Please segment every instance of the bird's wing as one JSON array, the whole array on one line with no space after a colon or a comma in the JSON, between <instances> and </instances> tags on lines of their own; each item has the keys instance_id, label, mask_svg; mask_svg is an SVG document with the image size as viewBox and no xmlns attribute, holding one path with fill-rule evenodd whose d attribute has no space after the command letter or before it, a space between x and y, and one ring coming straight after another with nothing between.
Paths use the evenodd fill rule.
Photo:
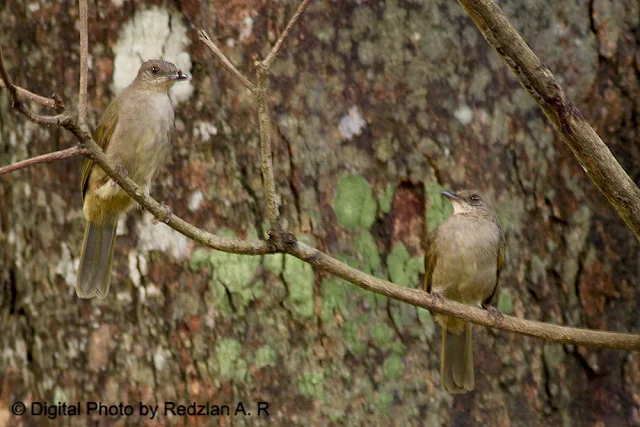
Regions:
<instances>
[{"instance_id":1,"label":"bird's wing","mask_svg":"<svg viewBox=\"0 0 640 427\"><path fill-rule=\"evenodd\" d=\"M433 270L435 267L437 259L437 254L436 254L434 241L436 237L435 232L429 233L425 254L425 260L424 258L425 267L424 291L430 293L432 286L432 280Z\"/></svg>"},{"instance_id":2,"label":"bird's wing","mask_svg":"<svg viewBox=\"0 0 640 427\"><path fill-rule=\"evenodd\" d=\"M498 250L497 258L496 271L496 283L492 293L484 302L484 304L490 304L494 299L497 294L499 287L499 280L502 268L503 268L504 260L505 240L504 235L500 229L502 237Z\"/></svg>"},{"instance_id":3,"label":"bird's wing","mask_svg":"<svg viewBox=\"0 0 640 427\"><path fill-rule=\"evenodd\" d=\"M99 125L95 131L94 138L98 146L105 152L107 146L116 127L118 119L118 112L117 103L114 101L108 106L103 115ZM82 198L84 199L88 188L90 175L94 165L93 161L89 159L86 159L83 166L81 185Z\"/></svg>"}]
</instances>

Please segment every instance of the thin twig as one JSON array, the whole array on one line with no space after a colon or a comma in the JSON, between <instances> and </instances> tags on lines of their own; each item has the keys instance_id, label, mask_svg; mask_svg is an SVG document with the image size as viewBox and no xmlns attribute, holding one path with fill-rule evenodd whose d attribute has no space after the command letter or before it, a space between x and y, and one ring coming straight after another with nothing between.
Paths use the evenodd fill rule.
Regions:
<instances>
[{"instance_id":1,"label":"thin twig","mask_svg":"<svg viewBox=\"0 0 640 427\"><path fill-rule=\"evenodd\" d=\"M618 162L606 145L585 119L566 93L562 89L552 73L540 60L521 37L494 0L458 0L473 20L487 41L500 56L524 88L529 92L570 148L587 174L609 201L640 241L640 190Z\"/></svg>"},{"instance_id":2,"label":"thin twig","mask_svg":"<svg viewBox=\"0 0 640 427\"><path fill-rule=\"evenodd\" d=\"M226 57L215 44L204 30L200 29L198 32L199 39L204 43L205 43L215 57L219 59L223 66L229 71L237 78L253 93L256 89L256 85L253 83L238 70Z\"/></svg>"},{"instance_id":3,"label":"thin twig","mask_svg":"<svg viewBox=\"0 0 640 427\"><path fill-rule=\"evenodd\" d=\"M258 109L260 136L261 158L261 164L267 209L267 214L271 230L271 235L276 245L280 245L280 232L278 200L273 169L271 127L271 122L266 99L268 80L268 69L260 63L257 64L257 88L254 93Z\"/></svg>"},{"instance_id":4,"label":"thin twig","mask_svg":"<svg viewBox=\"0 0 640 427\"><path fill-rule=\"evenodd\" d=\"M268 70L279 52L284 42L288 37L291 30L306 9L311 0L304 0L294 15L289 22L287 26L284 31L278 39L274 45L271 51L262 63Z\"/></svg>"},{"instance_id":5,"label":"thin twig","mask_svg":"<svg viewBox=\"0 0 640 427\"><path fill-rule=\"evenodd\" d=\"M80 35L80 76L79 85L78 108L78 121L81 125L85 123L87 114L87 95L88 61L88 31L87 0L79 0Z\"/></svg>"},{"instance_id":6,"label":"thin twig","mask_svg":"<svg viewBox=\"0 0 640 427\"><path fill-rule=\"evenodd\" d=\"M17 110L24 115L31 121L38 124L48 126L56 126L56 127L68 122L71 118L68 114L59 114L55 116L47 116L39 115L30 110L24 103L20 97L19 91L12 81L6 69L1 46L0 47L0 76L5 86L9 91L12 101L12 106Z\"/></svg>"},{"instance_id":7,"label":"thin twig","mask_svg":"<svg viewBox=\"0 0 640 427\"><path fill-rule=\"evenodd\" d=\"M21 169L37 164L48 163L55 161L72 157L84 155L87 151L79 146L76 146L71 148L49 153L35 157L29 158L24 160L4 167L0 167L0 176Z\"/></svg>"},{"instance_id":8,"label":"thin twig","mask_svg":"<svg viewBox=\"0 0 640 427\"><path fill-rule=\"evenodd\" d=\"M294 26L309 4L310 0L303 0L298 9L275 44L265 60L256 62L257 87L254 94L258 108L261 154L261 164L267 209L267 214L270 225L270 232L271 240L279 249L283 243L283 232L279 220L278 194L276 189L273 168L271 128L271 122L267 104L267 94L269 69Z\"/></svg>"},{"instance_id":9,"label":"thin twig","mask_svg":"<svg viewBox=\"0 0 640 427\"><path fill-rule=\"evenodd\" d=\"M35 102L43 106L50 108L56 108L56 101L53 99L41 96L33 93L21 87L13 85L17 91L20 98L25 99L32 102ZM0 87L7 88L3 80L0 80Z\"/></svg>"}]
</instances>

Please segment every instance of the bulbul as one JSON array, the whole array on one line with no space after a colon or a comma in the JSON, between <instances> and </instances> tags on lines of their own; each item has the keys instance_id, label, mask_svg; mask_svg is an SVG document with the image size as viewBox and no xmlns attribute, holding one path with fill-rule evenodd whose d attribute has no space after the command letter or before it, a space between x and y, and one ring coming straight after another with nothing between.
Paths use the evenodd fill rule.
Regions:
<instances>
[{"instance_id":1,"label":"bulbul","mask_svg":"<svg viewBox=\"0 0 640 427\"><path fill-rule=\"evenodd\" d=\"M174 111L168 92L174 83L189 79L186 75L173 64L162 60L149 60L142 65L135 79L107 108L95 132L95 139L111 163L148 192L151 180L156 174L168 151L174 129ZM90 160L85 160L81 183L84 216L87 220L75 293L81 298L105 298L109 291L118 217L132 207L133 200L97 166Z\"/></svg>"},{"instance_id":2,"label":"bulbul","mask_svg":"<svg viewBox=\"0 0 640 427\"><path fill-rule=\"evenodd\" d=\"M441 194L451 200L454 210L453 214L430 233L425 255L425 291L461 303L474 306L489 308L489 304L497 293L499 276L503 265L505 243L501 227L493 206L476 190L464 190L456 193L442 192ZM474 389L475 382L472 345L471 324L453 317L442 315L436 315L436 320L443 326L441 357L441 384L448 393L465 393Z\"/></svg>"}]
</instances>

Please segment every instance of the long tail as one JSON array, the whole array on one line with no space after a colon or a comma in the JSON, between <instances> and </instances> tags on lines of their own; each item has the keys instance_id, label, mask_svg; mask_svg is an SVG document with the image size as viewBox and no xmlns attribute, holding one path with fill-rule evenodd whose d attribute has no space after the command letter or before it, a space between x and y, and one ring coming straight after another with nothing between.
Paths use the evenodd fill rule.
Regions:
<instances>
[{"instance_id":1,"label":"long tail","mask_svg":"<svg viewBox=\"0 0 640 427\"><path fill-rule=\"evenodd\" d=\"M116 227L117 223L111 224L107 224L101 227L92 222L88 222L86 227L76 287L76 293L79 298L91 298L95 296L101 299L105 299L109 292L111 276L111 269L114 252L116 236Z\"/></svg>"},{"instance_id":2,"label":"long tail","mask_svg":"<svg viewBox=\"0 0 640 427\"><path fill-rule=\"evenodd\" d=\"M474 389L475 385L475 380L472 347L472 332L470 323L465 323L464 330L457 334L450 332L445 326L442 335L441 374L441 384L446 391L452 394L461 393L465 393Z\"/></svg>"}]
</instances>

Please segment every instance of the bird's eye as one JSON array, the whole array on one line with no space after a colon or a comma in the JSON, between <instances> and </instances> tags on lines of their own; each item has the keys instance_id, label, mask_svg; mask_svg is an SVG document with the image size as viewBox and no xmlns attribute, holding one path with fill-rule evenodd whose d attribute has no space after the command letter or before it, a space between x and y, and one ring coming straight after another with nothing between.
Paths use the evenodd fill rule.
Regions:
<instances>
[{"instance_id":1,"label":"bird's eye","mask_svg":"<svg viewBox=\"0 0 640 427\"><path fill-rule=\"evenodd\" d=\"M474 202L476 202L480 201L480 196L476 194L474 194L470 196L470 200Z\"/></svg>"},{"instance_id":2,"label":"bird's eye","mask_svg":"<svg viewBox=\"0 0 640 427\"><path fill-rule=\"evenodd\" d=\"M159 68L157 66L153 66L151 70L153 74L157 74L159 72Z\"/></svg>"}]
</instances>

